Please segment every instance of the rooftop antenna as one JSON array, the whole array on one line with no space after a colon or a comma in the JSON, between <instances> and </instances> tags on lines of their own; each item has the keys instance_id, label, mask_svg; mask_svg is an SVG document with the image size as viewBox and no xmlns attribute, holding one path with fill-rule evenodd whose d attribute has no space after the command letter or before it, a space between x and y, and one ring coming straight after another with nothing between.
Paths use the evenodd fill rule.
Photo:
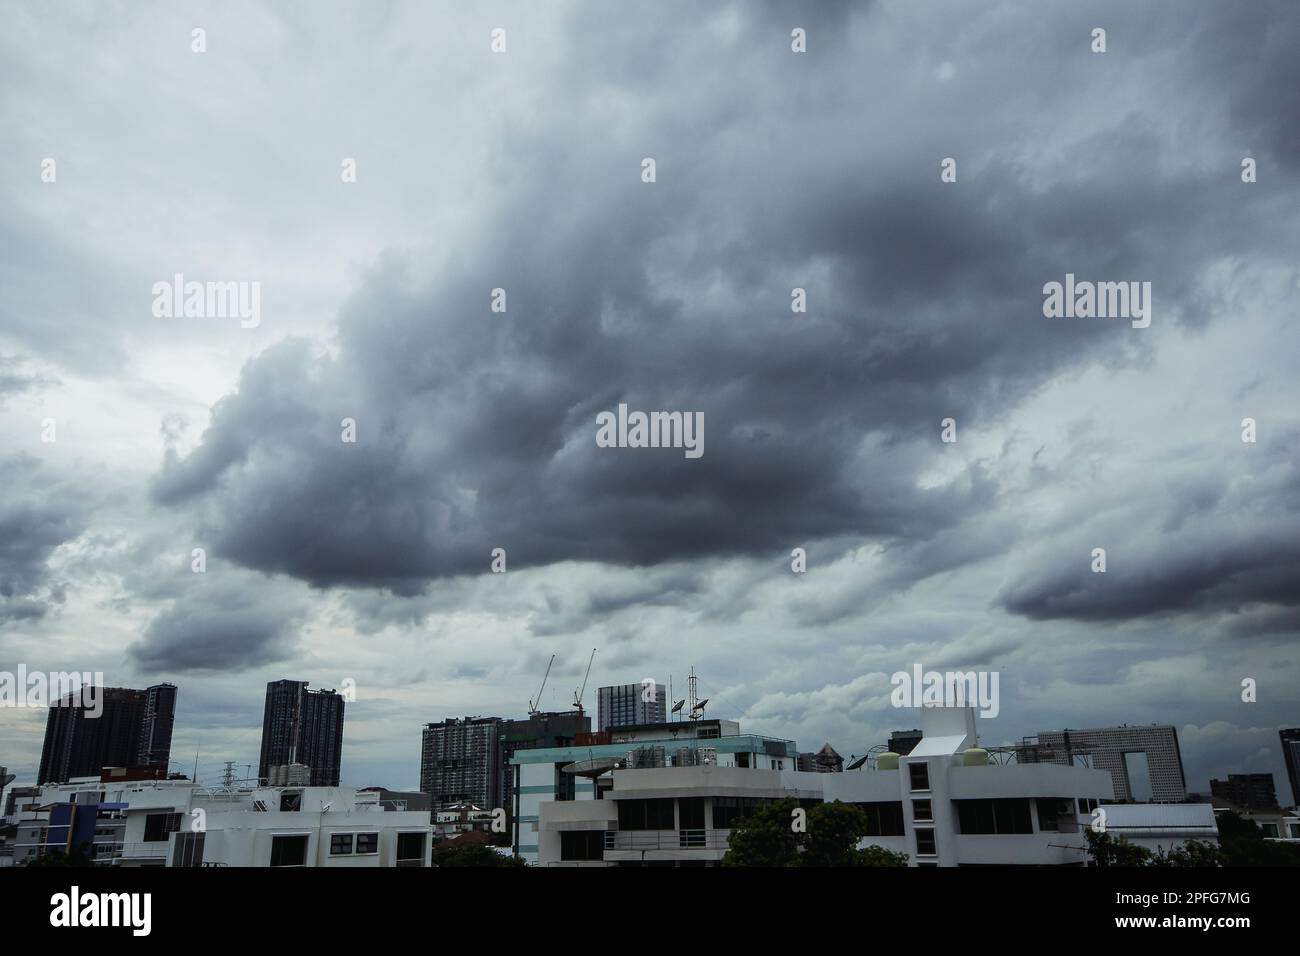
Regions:
<instances>
[{"instance_id":1,"label":"rooftop antenna","mask_svg":"<svg viewBox=\"0 0 1300 956\"><path fill-rule=\"evenodd\" d=\"M235 766L233 761L226 761L223 773L223 786L227 788L233 787L235 779Z\"/></svg>"},{"instance_id":2,"label":"rooftop antenna","mask_svg":"<svg viewBox=\"0 0 1300 956\"><path fill-rule=\"evenodd\" d=\"M555 654L552 654L544 675L544 677L535 702L532 700L529 701L529 708L528 712L530 716L538 713L542 700L542 696L551 667L555 658Z\"/></svg>"},{"instance_id":3,"label":"rooftop antenna","mask_svg":"<svg viewBox=\"0 0 1300 956\"><path fill-rule=\"evenodd\" d=\"M593 648L581 688L575 691L574 705L578 712L580 718L583 714L582 699L589 676L596 648Z\"/></svg>"},{"instance_id":4,"label":"rooftop antenna","mask_svg":"<svg viewBox=\"0 0 1300 956\"><path fill-rule=\"evenodd\" d=\"M697 678L692 665L688 681L688 699L690 704L689 715L689 719L693 721L698 720L703 715L703 711L708 702L708 699L699 700L697 694Z\"/></svg>"}]
</instances>

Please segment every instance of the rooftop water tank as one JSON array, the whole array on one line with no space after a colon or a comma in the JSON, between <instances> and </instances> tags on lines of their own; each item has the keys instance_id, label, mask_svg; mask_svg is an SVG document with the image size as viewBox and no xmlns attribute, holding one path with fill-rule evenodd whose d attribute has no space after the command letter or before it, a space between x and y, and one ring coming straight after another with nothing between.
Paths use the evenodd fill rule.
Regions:
<instances>
[{"instance_id":1,"label":"rooftop water tank","mask_svg":"<svg viewBox=\"0 0 1300 956\"><path fill-rule=\"evenodd\" d=\"M876 764L878 770L897 770L899 766L899 754L894 752L888 751L878 754Z\"/></svg>"},{"instance_id":2,"label":"rooftop water tank","mask_svg":"<svg viewBox=\"0 0 1300 956\"><path fill-rule=\"evenodd\" d=\"M972 747L964 751L963 758L963 766L983 766L989 764L989 755L988 751L978 747Z\"/></svg>"}]
</instances>

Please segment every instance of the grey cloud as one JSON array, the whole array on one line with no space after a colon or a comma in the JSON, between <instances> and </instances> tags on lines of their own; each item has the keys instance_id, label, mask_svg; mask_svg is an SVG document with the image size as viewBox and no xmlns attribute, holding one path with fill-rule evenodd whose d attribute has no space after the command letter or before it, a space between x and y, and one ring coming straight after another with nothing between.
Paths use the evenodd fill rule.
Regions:
<instances>
[{"instance_id":1,"label":"grey cloud","mask_svg":"<svg viewBox=\"0 0 1300 956\"><path fill-rule=\"evenodd\" d=\"M1259 620L1261 636L1275 633L1291 617L1277 610L1300 605L1300 474L1293 454L1300 432L1293 426L1257 448L1243 445L1238 457L1250 457L1246 478L1228 487L1204 476L1188 481L1165 483L1163 500L1138 488L1135 496L1122 491L1111 504L1115 514L1092 517L1076 516L1076 526L1057 536L1052 559L1036 564L998 595L997 602L1011 612L1039 620L1061 618L1101 622L1205 610L1244 614L1233 626L1238 633L1252 621ZM1090 567L1093 547L1107 547L1107 572L1094 574Z\"/></svg>"},{"instance_id":2,"label":"grey cloud","mask_svg":"<svg viewBox=\"0 0 1300 956\"><path fill-rule=\"evenodd\" d=\"M140 640L127 647L127 655L140 670L158 674L215 671L240 671L287 659L295 651L298 627L307 609L293 596L265 585L254 576L234 575L224 578L213 572L192 575L190 589L152 619Z\"/></svg>"},{"instance_id":3,"label":"grey cloud","mask_svg":"<svg viewBox=\"0 0 1300 956\"><path fill-rule=\"evenodd\" d=\"M942 417L991 423L1062 370L1086 361L1131 362L1147 344L1116 325L1054 322L1041 318L1041 285L1065 274L1151 278L1159 290L1157 321L1209 322L1209 311L1194 291L1196 272L1229 250L1269 257L1275 229L1228 191L1232 173L1185 167L1155 184L1133 165L1160 163L1166 148L1155 130L1115 124L1117 142L1089 141L1087 159L1047 193L1033 189L996 135L1010 124L1044 124L1024 109L989 101L990 117L945 116L975 155L987 154L978 188L937 186L937 156L872 156L870 83L846 91L838 75L855 53L846 46L794 93L768 83L761 109L747 108L740 86L757 68L748 62L734 79L702 63L716 96L733 96L729 108L650 113L627 147L605 146L586 135L602 115L593 103L548 127L504 132L504 145L525 162L482 236L469 236L447 269L417 280L417 265L381 265L342 313L337 357L316 356L305 343L282 343L248 364L236 393L219 402L201 446L185 458L170 454L154 486L159 503L195 506L225 554L251 568L292 575L317 585L383 586L410 595L436 578L481 572L493 547L506 547L515 568L576 559L643 565L712 556L782 554L792 543L851 533L868 538L928 540L995 499L996 479L923 490L916 487ZM594 415L624 400L633 408L703 410L707 451L697 462L672 452L610 452L594 446ZM646 91L653 77L601 67L625 37L616 29L596 53L581 51L554 82L577 90L583 69L632 95ZM639 156L660 148L660 182L647 187L637 180ZM815 115L795 107L809 89L836 93ZM789 314L791 286L810 286L811 314ZM355 416L363 437L355 447L337 441L340 418ZM508 315L487 312L487 291L500 285L509 293ZM1046 81L1029 87L1030 102L1051 117ZM780 131L779 147L754 152L737 144L766 142Z\"/></svg>"},{"instance_id":4,"label":"grey cloud","mask_svg":"<svg viewBox=\"0 0 1300 956\"><path fill-rule=\"evenodd\" d=\"M53 477L42 463L30 455L0 457L0 488L5 489L0 499L0 621L28 621L42 617L52 604L62 603L62 592L57 581L52 580L48 563L56 548L80 536L89 517L81 492L68 483Z\"/></svg>"}]
</instances>

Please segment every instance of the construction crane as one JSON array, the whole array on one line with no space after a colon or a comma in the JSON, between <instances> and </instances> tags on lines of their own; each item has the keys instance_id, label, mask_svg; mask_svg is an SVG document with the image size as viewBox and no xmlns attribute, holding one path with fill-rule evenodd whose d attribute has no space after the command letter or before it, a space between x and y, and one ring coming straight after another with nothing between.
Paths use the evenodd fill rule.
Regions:
<instances>
[{"instance_id":1,"label":"construction crane","mask_svg":"<svg viewBox=\"0 0 1300 956\"><path fill-rule=\"evenodd\" d=\"M545 673L536 701L530 700L528 712L530 716L538 713L542 700L542 696L548 676L556 655L552 654Z\"/></svg>"},{"instance_id":2,"label":"construction crane","mask_svg":"<svg viewBox=\"0 0 1300 956\"><path fill-rule=\"evenodd\" d=\"M593 648L584 679L581 688L575 691L574 698L574 706L577 710L580 718L583 713L582 699L585 692L585 688L589 677L592 664L597 648Z\"/></svg>"}]
</instances>

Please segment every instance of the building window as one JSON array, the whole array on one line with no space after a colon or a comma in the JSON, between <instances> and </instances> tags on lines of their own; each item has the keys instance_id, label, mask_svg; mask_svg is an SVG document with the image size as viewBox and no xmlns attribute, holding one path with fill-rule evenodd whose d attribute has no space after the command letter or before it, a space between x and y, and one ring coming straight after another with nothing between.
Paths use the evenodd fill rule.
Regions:
<instances>
[{"instance_id":1,"label":"building window","mask_svg":"<svg viewBox=\"0 0 1300 956\"><path fill-rule=\"evenodd\" d=\"M298 867L305 866L308 846L308 835L273 835L272 841L270 867Z\"/></svg>"},{"instance_id":2,"label":"building window","mask_svg":"<svg viewBox=\"0 0 1300 956\"><path fill-rule=\"evenodd\" d=\"M561 831L561 861L602 861L603 857L605 836L604 831Z\"/></svg>"},{"instance_id":3,"label":"building window","mask_svg":"<svg viewBox=\"0 0 1300 956\"><path fill-rule=\"evenodd\" d=\"M355 852L359 855L364 854L374 854L378 852L378 842L379 834L376 832L360 833L356 834Z\"/></svg>"},{"instance_id":4,"label":"building window","mask_svg":"<svg viewBox=\"0 0 1300 956\"><path fill-rule=\"evenodd\" d=\"M170 833L178 831L180 827L181 813L159 813L146 815L143 842L166 842Z\"/></svg>"},{"instance_id":5,"label":"building window","mask_svg":"<svg viewBox=\"0 0 1300 956\"><path fill-rule=\"evenodd\" d=\"M619 830L672 830L676 828L673 799L645 799L643 800L617 800Z\"/></svg>"},{"instance_id":6,"label":"building window","mask_svg":"<svg viewBox=\"0 0 1300 956\"><path fill-rule=\"evenodd\" d=\"M933 820L931 800L912 800L913 810L913 819L917 822L932 822Z\"/></svg>"},{"instance_id":7,"label":"building window","mask_svg":"<svg viewBox=\"0 0 1300 956\"><path fill-rule=\"evenodd\" d=\"M903 836L905 832L902 801L891 802L868 802L855 804L867 816L867 827L866 836Z\"/></svg>"},{"instance_id":8,"label":"building window","mask_svg":"<svg viewBox=\"0 0 1300 956\"><path fill-rule=\"evenodd\" d=\"M912 791L929 791L930 787L928 771L928 765L923 762L912 762L908 764Z\"/></svg>"},{"instance_id":9,"label":"building window","mask_svg":"<svg viewBox=\"0 0 1300 956\"><path fill-rule=\"evenodd\" d=\"M399 833L397 838L396 863L397 867L422 867L425 863L425 833Z\"/></svg>"},{"instance_id":10,"label":"building window","mask_svg":"<svg viewBox=\"0 0 1300 956\"><path fill-rule=\"evenodd\" d=\"M750 753L735 753L735 766L738 768L743 768L748 769L750 766Z\"/></svg>"},{"instance_id":11,"label":"building window","mask_svg":"<svg viewBox=\"0 0 1300 956\"><path fill-rule=\"evenodd\" d=\"M1029 834L1034 833L1028 798L1005 798L1003 799L967 800L954 801L958 811L959 826L961 834L987 835L994 834Z\"/></svg>"},{"instance_id":12,"label":"building window","mask_svg":"<svg viewBox=\"0 0 1300 956\"><path fill-rule=\"evenodd\" d=\"M727 830L733 829L741 823L745 817L761 809L768 802L760 798L724 797L714 797L713 802L713 817L712 824L714 829Z\"/></svg>"},{"instance_id":13,"label":"building window","mask_svg":"<svg viewBox=\"0 0 1300 956\"><path fill-rule=\"evenodd\" d=\"M182 832L178 831L173 849L172 867L198 867L202 865L204 849L205 833L201 832Z\"/></svg>"},{"instance_id":14,"label":"building window","mask_svg":"<svg viewBox=\"0 0 1300 956\"><path fill-rule=\"evenodd\" d=\"M350 833L335 833L331 835L330 855L349 855L353 854L354 846L354 834Z\"/></svg>"},{"instance_id":15,"label":"building window","mask_svg":"<svg viewBox=\"0 0 1300 956\"><path fill-rule=\"evenodd\" d=\"M703 831L705 827L705 812L704 808L705 800L701 797L695 798L682 798L678 800L679 826L680 830L696 830Z\"/></svg>"},{"instance_id":16,"label":"building window","mask_svg":"<svg viewBox=\"0 0 1300 956\"><path fill-rule=\"evenodd\" d=\"M932 856L937 855L937 844L935 830L929 827L920 827L915 830L917 851L917 854L921 856Z\"/></svg>"},{"instance_id":17,"label":"building window","mask_svg":"<svg viewBox=\"0 0 1300 956\"><path fill-rule=\"evenodd\" d=\"M1040 831L1074 830L1076 825L1072 817L1075 802L1067 798L1063 799L1038 798L1036 803Z\"/></svg>"},{"instance_id":18,"label":"building window","mask_svg":"<svg viewBox=\"0 0 1300 956\"><path fill-rule=\"evenodd\" d=\"M1260 827L1265 838L1279 838L1279 826L1275 823L1261 823Z\"/></svg>"}]
</instances>

